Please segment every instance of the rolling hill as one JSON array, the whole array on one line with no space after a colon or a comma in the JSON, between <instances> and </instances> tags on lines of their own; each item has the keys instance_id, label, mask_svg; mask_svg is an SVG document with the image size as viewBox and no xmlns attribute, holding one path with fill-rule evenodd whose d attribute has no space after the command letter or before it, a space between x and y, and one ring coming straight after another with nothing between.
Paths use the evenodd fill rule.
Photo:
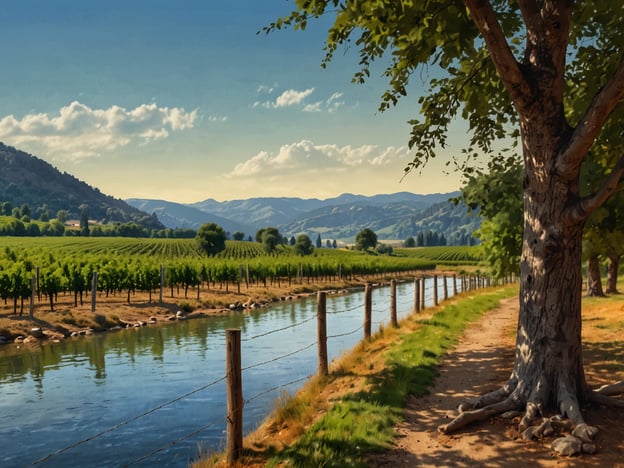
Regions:
<instances>
[{"instance_id":1,"label":"rolling hill","mask_svg":"<svg viewBox=\"0 0 624 468\"><path fill-rule=\"evenodd\" d=\"M120 199L116 199L101 192L67 173L63 173L48 163L36 157L14 148L0 143L0 203L8 202L16 208L25 204L29 206L33 217L37 217L37 213L47 210L51 218L60 210L68 211L70 218L79 218L82 204L87 206L89 218L103 223L116 222L134 222L148 229L163 229L164 225L155 217L132 206Z\"/></svg>"}]
</instances>

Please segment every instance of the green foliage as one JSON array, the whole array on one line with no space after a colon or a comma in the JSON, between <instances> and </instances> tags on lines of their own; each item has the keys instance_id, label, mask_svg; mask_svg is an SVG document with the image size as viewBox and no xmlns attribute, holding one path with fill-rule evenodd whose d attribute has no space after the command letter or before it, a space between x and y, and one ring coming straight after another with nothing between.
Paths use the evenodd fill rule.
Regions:
<instances>
[{"instance_id":1,"label":"green foliage","mask_svg":"<svg viewBox=\"0 0 624 468\"><path fill-rule=\"evenodd\" d=\"M314 252L314 247L311 240L308 235L302 234L297 237L294 247L295 254L303 256L310 255Z\"/></svg>"},{"instance_id":2,"label":"green foliage","mask_svg":"<svg viewBox=\"0 0 624 468\"><path fill-rule=\"evenodd\" d=\"M519 158L515 157L508 158L500 157L494 159L490 162L488 172L478 171L467 177L467 181L462 190L462 195L456 202L463 202L484 219L480 228L473 234L480 239L483 255L489 264L493 275L500 278L512 274L519 274L523 231L523 209L522 184L523 168Z\"/></svg>"},{"instance_id":3,"label":"green foliage","mask_svg":"<svg viewBox=\"0 0 624 468\"><path fill-rule=\"evenodd\" d=\"M375 232L370 229L366 228L359 232L356 236L355 241L355 246L356 250L366 250L374 248L377 244L377 236Z\"/></svg>"},{"instance_id":4,"label":"green foliage","mask_svg":"<svg viewBox=\"0 0 624 468\"><path fill-rule=\"evenodd\" d=\"M201 226L197 232L196 239L203 251L209 255L215 255L224 250L225 250L226 234L222 227L214 223L208 223Z\"/></svg>"}]
</instances>

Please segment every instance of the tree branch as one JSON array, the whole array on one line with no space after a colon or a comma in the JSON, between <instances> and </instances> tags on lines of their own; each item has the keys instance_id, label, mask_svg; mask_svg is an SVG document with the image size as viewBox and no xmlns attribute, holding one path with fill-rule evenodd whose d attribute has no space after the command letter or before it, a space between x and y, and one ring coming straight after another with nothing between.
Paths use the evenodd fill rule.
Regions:
<instances>
[{"instance_id":1,"label":"tree branch","mask_svg":"<svg viewBox=\"0 0 624 468\"><path fill-rule=\"evenodd\" d=\"M481 33L498 74L508 92L516 108L520 110L533 94L525 78L519 63L515 58L509 46L489 0L463 0L476 26Z\"/></svg>"},{"instance_id":2,"label":"tree branch","mask_svg":"<svg viewBox=\"0 0 624 468\"><path fill-rule=\"evenodd\" d=\"M574 130L567 146L563 152L562 156L557 165L557 171L563 178L568 179L575 174L582 161L600 132L604 124L620 99L624 96L624 55L617 69L610 79L594 97L586 112Z\"/></svg>"},{"instance_id":3,"label":"tree branch","mask_svg":"<svg viewBox=\"0 0 624 468\"><path fill-rule=\"evenodd\" d=\"M581 222L585 220L611 196L617 189L621 178L624 174L624 155L622 155L616 164L613 170L601 186L598 191L591 195L581 199L567 210L565 214L566 218L572 222Z\"/></svg>"}]
</instances>

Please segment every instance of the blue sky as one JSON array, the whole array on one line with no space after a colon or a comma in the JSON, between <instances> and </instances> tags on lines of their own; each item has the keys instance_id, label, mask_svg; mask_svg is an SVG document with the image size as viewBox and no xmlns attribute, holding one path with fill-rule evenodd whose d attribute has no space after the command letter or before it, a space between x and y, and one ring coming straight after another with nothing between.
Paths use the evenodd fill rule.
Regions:
<instances>
[{"instance_id":1,"label":"blue sky","mask_svg":"<svg viewBox=\"0 0 624 468\"><path fill-rule=\"evenodd\" d=\"M411 159L407 146L410 129L406 122L416 116L419 84L415 79L408 96L395 108L380 114L376 108L387 83L381 76L383 68L374 68L370 81L362 86L350 83L357 66L357 50L340 51L327 69L320 68L328 20L312 22L306 31L279 31L268 36L256 33L265 25L292 10L292 3L284 0L3 0L0 18L0 53L3 71L0 75L0 140L43 159L108 194L120 198L149 198L191 203L209 198L228 200L262 196L293 196L305 198L328 198L347 192L367 195L405 191L427 193L454 191L460 187L460 175L445 173L443 158L402 180L403 169Z\"/></svg>"}]
</instances>

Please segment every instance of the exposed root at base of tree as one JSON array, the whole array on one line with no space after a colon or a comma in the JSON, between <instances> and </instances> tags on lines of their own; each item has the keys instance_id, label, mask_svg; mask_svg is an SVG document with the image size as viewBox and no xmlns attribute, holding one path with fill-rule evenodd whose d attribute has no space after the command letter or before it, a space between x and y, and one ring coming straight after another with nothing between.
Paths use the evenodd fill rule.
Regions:
<instances>
[{"instance_id":1,"label":"exposed root at base of tree","mask_svg":"<svg viewBox=\"0 0 624 468\"><path fill-rule=\"evenodd\" d=\"M593 440L598 432L596 427L588 425L583 419L577 397L562 385L559 392L559 404L560 414L545 418L543 401L539 397L544 397L543 392L535 392L532 399L524 398L515 379L511 379L498 390L466 401L459 406L457 412L449 412L448 417L452 418L451 422L438 428L441 433L450 434L470 424L499 415L504 418L517 420L519 432L524 440L533 440L548 437L557 437L552 444L553 451L566 456L595 453L596 449ZM602 405L624 408L624 400L611 397L624 394L624 380L613 384L604 386L589 392L589 401Z\"/></svg>"}]
</instances>

